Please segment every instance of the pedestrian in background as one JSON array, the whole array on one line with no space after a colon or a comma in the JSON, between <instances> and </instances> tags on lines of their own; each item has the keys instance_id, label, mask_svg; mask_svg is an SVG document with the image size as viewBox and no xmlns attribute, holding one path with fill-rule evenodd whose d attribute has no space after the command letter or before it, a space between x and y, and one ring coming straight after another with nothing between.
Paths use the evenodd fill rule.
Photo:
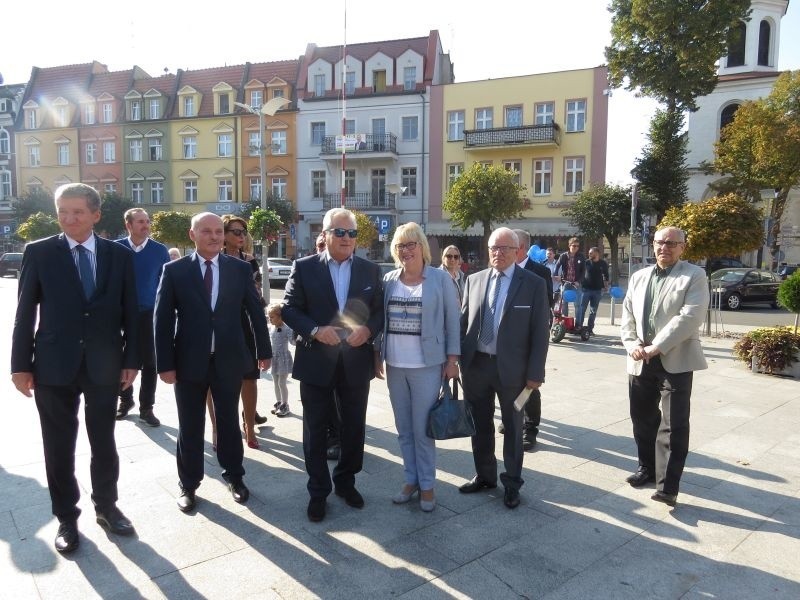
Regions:
<instances>
[{"instance_id":1,"label":"pedestrian in background","mask_svg":"<svg viewBox=\"0 0 800 600\"><path fill-rule=\"evenodd\" d=\"M295 334L284 322L282 318L282 303L273 303L268 306L267 311L269 322L269 333L273 354L271 370L276 399L275 406L272 412L278 417L287 417L290 413L287 380L292 371L293 359L289 345L295 346Z\"/></svg>"},{"instance_id":2,"label":"pedestrian in background","mask_svg":"<svg viewBox=\"0 0 800 600\"><path fill-rule=\"evenodd\" d=\"M459 301L461 300L466 276L464 272L461 268L462 264L461 252L456 246L452 245L446 247L442 253L442 263L440 268L448 273L457 289Z\"/></svg>"},{"instance_id":3,"label":"pedestrian in background","mask_svg":"<svg viewBox=\"0 0 800 600\"><path fill-rule=\"evenodd\" d=\"M590 310L588 322L589 333L594 334L593 330L597 312L603 292L607 289L609 281L609 271L607 262L600 257L600 253L598 247L591 247L588 253L588 259L585 263L584 273L581 285L583 292L579 314L579 319L576 323L578 328L582 328L587 306Z\"/></svg>"},{"instance_id":4,"label":"pedestrian in background","mask_svg":"<svg viewBox=\"0 0 800 600\"><path fill-rule=\"evenodd\" d=\"M568 243L569 249L560 256L558 260L557 273L560 276L562 284L562 291L565 289L564 284L569 284L575 290L576 294L575 304L576 308L576 322L580 322L581 318L580 309L582 297L581 284L583 277L585 265L585 257L580 251L580 243L577 237L572 237ZM568 316L569 306L567 302L562 302L563 309L562 316Z\"/></svg>"}]
</instances>

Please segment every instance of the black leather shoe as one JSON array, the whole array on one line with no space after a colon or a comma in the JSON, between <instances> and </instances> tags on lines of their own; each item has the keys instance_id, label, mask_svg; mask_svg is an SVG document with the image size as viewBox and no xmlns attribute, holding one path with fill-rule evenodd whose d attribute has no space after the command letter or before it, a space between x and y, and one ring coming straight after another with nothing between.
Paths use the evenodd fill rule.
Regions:
<instances>
[{"instance_id":1,"label":"black leather shoe","mask_svg":"<svg viewBox=\"0 0 800 600\"><path fill-rule=\"evenodd\" d=\"M115 505L111 505L110 507L103 509L96 508L96 517L97 523L106 530L117 535L132 535L135 531L133 525Z\"/></svg>"},{"instance_id":2,"label":"black leather shoe","mask_svg":"<svg viewBox=\"0 0 800 600\"><path fill-rule=\"evenodd\" d=\"M337 443L337 445L333 445L327 448L326 453L327 460L338 460L340 456L340 447Z\"/></svg>"},{"instance_id":3,"label":"black leather shoe","mask_svg":"<svg viewBox=\"0 0 800 600\"><path fill-rule=\"evenodd\" d=\"M525 430L523 433L523 450L526 451L532 450L537 444L537 433L531 431Z\"/></svg>"},{"instance_id":4,"label":"black leather shoe","mask_svg":"<svg viewBox=\"0 0 800 600\"><path fill-rule=\"evenodd\" d=\"M633 487L640 487L646 485L646 484L655 482L655 475L646 467L640 466L637 471L626 478L626 481Z\"/></svg>"},{"instance_id":5,"label":"black leather shoe","mask_svg":"<svg viewBox=\"0 0 800 600\"><path fill-rule=\"evenodd\" d=\"M249 490L246 486L241 480L236 482L229 482L228 487L232 494L232 496L235 502L242 504L246 503L249 498Z\"/></svg>"},{"instance_id":6,"label":"black leather shoe","mask_svg":"<svg viewBox=\"0 0 800 600\"><path fill-rule=\"evenodd\" d=\"M310 521L315 522L319 522L324 519L326 512L326 500L324 497L320 498L316 498L312 497L309 502L307 510L307 515Z\"/></svg>"},{"instance_id":7,"label":"black leather shoe","mask_svg":"<svg viewBox=\"0 0 800 600\"><path fill-rule=\"evenodd\" d=\"M520 502L520 498L519 491L509 487L505 487L504 498L503 502L507 508L513 509L519 506Z\"/></svg>"},{"instance_id":8,"label":"black leather shoe","mask_svg":"<svg viewBox=\"0 0 800 600\"><path fill-rule=\"evenodd\" d=\"M651 497L651 499L668 505L669 506L674 507L676 504L677 494L668 494L662 491L656 491Z\"/></svg>"},{"instance_id":9,"label":"black leather shoe","mask_svg":"<svg viewBox=\"0 0 800 600\"><path fill-rule=\"evenodd\" d=\"M188 512L194 509L196 504L196 498L194 490L181 489L181 493L177 500L177 504L179 509L183 512Z\"/></svg>"},{"instance_id":10,"label":"black leather shoe","mask_svg":"<svg viewBox=\"0 0 800 600\"><path fill-rule=\"evenodd\" d=\"M79 535L76 521L65 521L60 523L55 540L54 544L57 551L62 554L70 553L77 549L79 545Z\"/></svg>"},{"instance_id":11,"label":"black leather shoe","mask_svg":"<svg viewBox=\"0 0 800 600\"><path fill-rule=\"evenodd\" d=\"M135 405L135 401L126 399L121 399L118 409L116 413L116 419L121 420L125 418L130 411Z\"/></svg>"},{"instance_id":12,"label":"black leather shoe","mask_svg":"<svg viewBox=\"0 0 800 600\"><path fill-rule=\"evenodd\" d=\"M361 494L354 487L346 489L335 489L335 494L340 497L344 498L347 505L356 508L363 508L364 504L364 500Z\"/></svg>"},{"instance_id":13,"label":"black leather shoe","mask_svg":"<svg viewBox=\"0 0 800 600\"><path fill-rule=\"evenodd\" d=\"M476 475L473 479L459 487L459 492L466 494L475 493L483 489L495 489L498 485L495 483L490 483L481 479Z\"/></svg>"},{"instance_id":14,"label":"black leather shoe","mask_svg":"<svg viewBox=\"0 0 800 600\"><path fill-rule=\"evenodd\" d=\"M140 411L139 418L140 421L143 422L152 427L156 427L160 425L160 421L154 414L152 410L146 410Z\"/></svg>"},{"instance_id":15,"label":"black leather shoe","mask_svg":"<svg viewBox=\"0 0 800 600\"><path fill-rule=\"evenodd\" d=\"M266 423L267 421L267 416L263 416L259 415L256 411L254 422L257 424L261 425Z\"/></svg>"}]
</instances>

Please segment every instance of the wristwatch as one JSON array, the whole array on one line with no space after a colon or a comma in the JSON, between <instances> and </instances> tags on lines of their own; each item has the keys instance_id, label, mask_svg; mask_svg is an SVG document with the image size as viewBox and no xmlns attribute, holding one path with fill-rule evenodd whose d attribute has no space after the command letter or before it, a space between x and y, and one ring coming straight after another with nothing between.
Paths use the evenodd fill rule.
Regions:
<instances>
[{"instance_id":1,"label":"wristwatch","mask_svg":"<svg viewBox=\"0 0 800 600\"><path fill-rule=\"evenodd\" d=\"M315 326L311 331L310 334L311 338L314 338L319 329L319 326Z\"/></svg>"}]
</instances>

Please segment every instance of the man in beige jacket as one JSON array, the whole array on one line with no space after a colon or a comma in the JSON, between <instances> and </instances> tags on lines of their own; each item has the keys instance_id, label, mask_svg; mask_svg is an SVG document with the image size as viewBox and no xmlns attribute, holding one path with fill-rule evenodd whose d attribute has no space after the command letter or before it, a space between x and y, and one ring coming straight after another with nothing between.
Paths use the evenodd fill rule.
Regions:
<instances>
[{"instance_id":1,"label":"man in beige jacket","mask_svg":"<svg viewBox=\"0 0 800 600\"><path fill-rule=\"evenodd\" d=\"M675 506L680 480L688 453L690 404L693 371L707 368L699 338L699 329L709 302L708 281L702 268L680 260L686 243L684 231L674 227L665 227L655 233L653 244L657 265L637 271L632 275L623 305L621 339L627 351L630 411L639 464L638 470L625 480L635 488L651 482L656 482L656 490L651 499Z\"/></svg>"}]
</instances>

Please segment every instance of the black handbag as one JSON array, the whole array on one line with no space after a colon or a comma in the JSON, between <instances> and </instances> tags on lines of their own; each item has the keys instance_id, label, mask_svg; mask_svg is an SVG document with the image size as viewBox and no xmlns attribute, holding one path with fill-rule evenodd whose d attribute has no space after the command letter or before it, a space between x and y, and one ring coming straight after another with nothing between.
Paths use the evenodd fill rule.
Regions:
<instances>
[{"instance_id":1,"label":"black handbag","mask_svg":"<svg viewBox=\"0 0 800 600\"><path fill-rule=\"evenodd\" d=\"M473 416L467 402L458 398L458 379L452 379L452 391L448 379L444 379L441 388L438 399L431 408L428 417L426 432L429 437L439 440L474 436L476 432Z\"/></svg>"}]
</instances>

